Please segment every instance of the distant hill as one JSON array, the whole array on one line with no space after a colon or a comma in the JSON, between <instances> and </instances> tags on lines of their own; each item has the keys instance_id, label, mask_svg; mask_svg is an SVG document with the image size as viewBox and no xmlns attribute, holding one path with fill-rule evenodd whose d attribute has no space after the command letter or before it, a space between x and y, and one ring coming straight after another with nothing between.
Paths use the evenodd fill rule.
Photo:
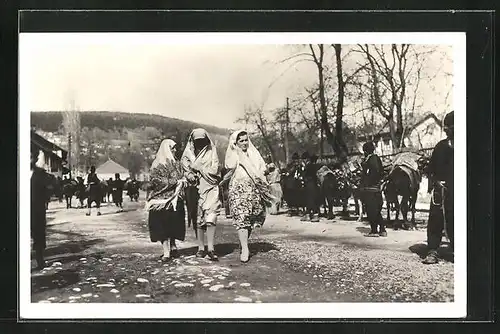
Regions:
<instances>
[{"instance_id":1,"label":"distant hill","mask_svg":"<svg viewBox=\"0 0 500 334\"><path fill-rule=\"evenodd\" d=\"M105 131L124 128L131 129L142 127L154 127L160 129L166 134L180 132L184 133L189 132L194 128L201 127L205 129L211 134L225 136L229 135L230 130L214 126L201 124L197 123L159 115L139 113L129 113L105 111L81 111L81 127L95 128L99 128ZM63 111L31 111L31 126L46 132L56 132L60 129L63 118Z\"/></svg>"},{"instance_id":2,"label":"distant hill","mask_svg":"<svg viewBox=\"0 0 500 334\"><path fill-rule=\"evenodd\" d=\"M75 162L81 170L93 165L99 165L111 158L123 166L127 166L131 172L136 174L150 165L162 139L169 138L174 139L183 151L190 132L196 128L204 128L209 134L216 146L220 162L222 163L226 152L230 130L213 126L152 114L138 114L104 111L100 112L94 111L82 111L80 121L81 129L79 163ZM67 140L62 127L63 119L63 111L41 111L31 113L31 127L43 136L53 138L62 148L67 148Z\"/></svg>"}]
</instances>

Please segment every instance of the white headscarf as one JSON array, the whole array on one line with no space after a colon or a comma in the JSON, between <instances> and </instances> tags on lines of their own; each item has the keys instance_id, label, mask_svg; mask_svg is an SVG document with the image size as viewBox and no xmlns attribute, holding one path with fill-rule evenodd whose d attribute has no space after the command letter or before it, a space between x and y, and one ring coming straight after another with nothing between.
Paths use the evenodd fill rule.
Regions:
<instances>
[{"instance_id":1,"label":"white headscarf","mask_svg":"<svg viewBox=\"0 0 500 334\"><path fill-rule=\"evenodd\" d=\"M162 142L154 160L151 166L151 170L161 164L165 164L168 161L175 161L175 158L172 152L172 148L177 145L176 142L171 139L166 139L162 141Z\"/></svg>"},{"instance_id":2,"label":"white headscarf","mask_svg":"<svg viewBox=\"0 0 500 334\"><path fill-rule=\"evenodd\" d=\"M266 180L264 174L266 170L266 163L259 152L249 138L248 141L248 148L246 152L243 152L237 145L237 139L239 134L243 132L249 133L244 130L238 130L231 134L228 147L226 152L225 163L225 167L228 169L234 169L238 167L238 165L242 165L251 176Z\"/></svg>"},{"instance_id":3,"label":"white headscarf","mask_svg":"<svg viewBox=\"0 0 500 334\"><path fill-rule=\"evenodd\" d=\"M217 177L219 174L219 161L215 145L214 143L208 134L204 129L199 128L193 130L190 135L188 142L182 156L181 161L184 168L187 172L193 170L198 172L211 184L217 184ZM198 153L199 154L195 156L194 139L205 138L209 139L209 144Z\"/></svg>"}]
</instances>

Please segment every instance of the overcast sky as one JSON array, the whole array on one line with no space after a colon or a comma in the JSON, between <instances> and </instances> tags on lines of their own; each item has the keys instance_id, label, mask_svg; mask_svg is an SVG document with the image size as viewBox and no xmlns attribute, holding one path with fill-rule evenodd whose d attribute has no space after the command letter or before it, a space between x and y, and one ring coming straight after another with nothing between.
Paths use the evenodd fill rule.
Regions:
<instances>
[{"instance_id":1,"label":"overcast sky","mask_svg":"<svg viewBox=\"0 0 500 334\"><path fill-rule=\"evenodd\" d=\"M123 43L82 41L78 43L78 35L63 42L53 38L44 42L41 36L37 42L21 48L21 65L29 69L29 110L63 110L68 108L72 92L80 110L103 110L129 112L151 113L224 127L234 127L234 120L241 115L245 103L265 103L266 108L284 107L286 96L292 97L315 82L317 73L312 63L300 63L277 81L268 90L269 86L288 66L275 64L293 53L290 46L274 45L179 45Z\"/></svg>"}]
</instances>

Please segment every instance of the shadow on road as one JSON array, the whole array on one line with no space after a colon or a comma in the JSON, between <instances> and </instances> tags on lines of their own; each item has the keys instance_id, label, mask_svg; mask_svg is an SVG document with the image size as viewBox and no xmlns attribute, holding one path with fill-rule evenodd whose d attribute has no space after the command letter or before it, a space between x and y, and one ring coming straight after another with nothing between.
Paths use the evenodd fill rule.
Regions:
<instances>
[{"instance_id":1,"label":"shadow on road","mask_svg":"<svg viewBox=\"0 0 500 334\"><path fill-rule=\"evenodd\" d=\"M80 277L76 270L77 269L67 269L47 275L33 276L31 281L32 289L32 294L35 293L55 289L67 287L80 281Z\"/></svg>"},{"instance_id":2,"label":"shadow on road","mask_svg":"<svg viewBox=\"0 0 500 334\"><path fill-rule=\"evenodd\" d=\"M450 244L446 242L441 245L441 246L438 250L438 254L441 259L445 261L454 263L454 254L449 245ZM409 247L409 250L413 253L417 254L421 259L423 259L427 256L428 248L427 250L427 245L422 243L418 243L420 244L415 244Z\"/></svg>"},{"instance_id":3,"label":"shadow on road","mask_svg":"<svg viewBox=\"0 0 500 334\"><path fill-rule=\"evenodd\" d=\"M61 243L53 247L46 248L44 255L46 259L51 258L50 260L55 260L55 257L59 256L58 261L72 257L72 255L79 253L91 247L92 246L105 241L104 239L90 239L92 240L69 241ZM65 261L68 262L68 260Z\"/></svg>"},{"instance_id":4,"label":"shadow on road","mask_svg":"<svg viewBox=\"0 0 500 334\"><path fill-rule=\"evenodd\" d=\"M356 230L362 234L365 235L369 233L370 233L371 229L372 228L366 227L356 227Z\"/></svg>"}]
</instances>

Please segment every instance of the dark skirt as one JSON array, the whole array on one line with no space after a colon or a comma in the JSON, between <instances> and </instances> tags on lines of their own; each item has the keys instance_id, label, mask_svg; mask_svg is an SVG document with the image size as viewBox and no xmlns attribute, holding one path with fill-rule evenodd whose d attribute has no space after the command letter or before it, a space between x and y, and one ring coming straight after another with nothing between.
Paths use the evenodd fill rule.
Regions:
<instances>
[{"instance_id":1,"label":"dark skirt","mask_svg":"<svg viewBox=\"0 0 500 334\"><path fill-rule=\"evenodd\" d=\"M155 211L149 211L149 215L148 219L150 238L152 242L163 241L167 239L175 239L183 241L185 240L186 227L185 224L185 217L184 200L178 199L176 211L172 209Z\"/></svg>"},{"instance_id":2,"label":"dark skirt","mask_svg":"<svg viewBox=\"0 0 500 334\"><path fill-rule=\"evenodd\" d=\"M33 240L33 248L38 251L39 250L44 250L46 247L46 216L45 207L41 207L44 209L39 209L37 210L32 207L31 218L31 237Z\"/></svg>"}]
</instances>

